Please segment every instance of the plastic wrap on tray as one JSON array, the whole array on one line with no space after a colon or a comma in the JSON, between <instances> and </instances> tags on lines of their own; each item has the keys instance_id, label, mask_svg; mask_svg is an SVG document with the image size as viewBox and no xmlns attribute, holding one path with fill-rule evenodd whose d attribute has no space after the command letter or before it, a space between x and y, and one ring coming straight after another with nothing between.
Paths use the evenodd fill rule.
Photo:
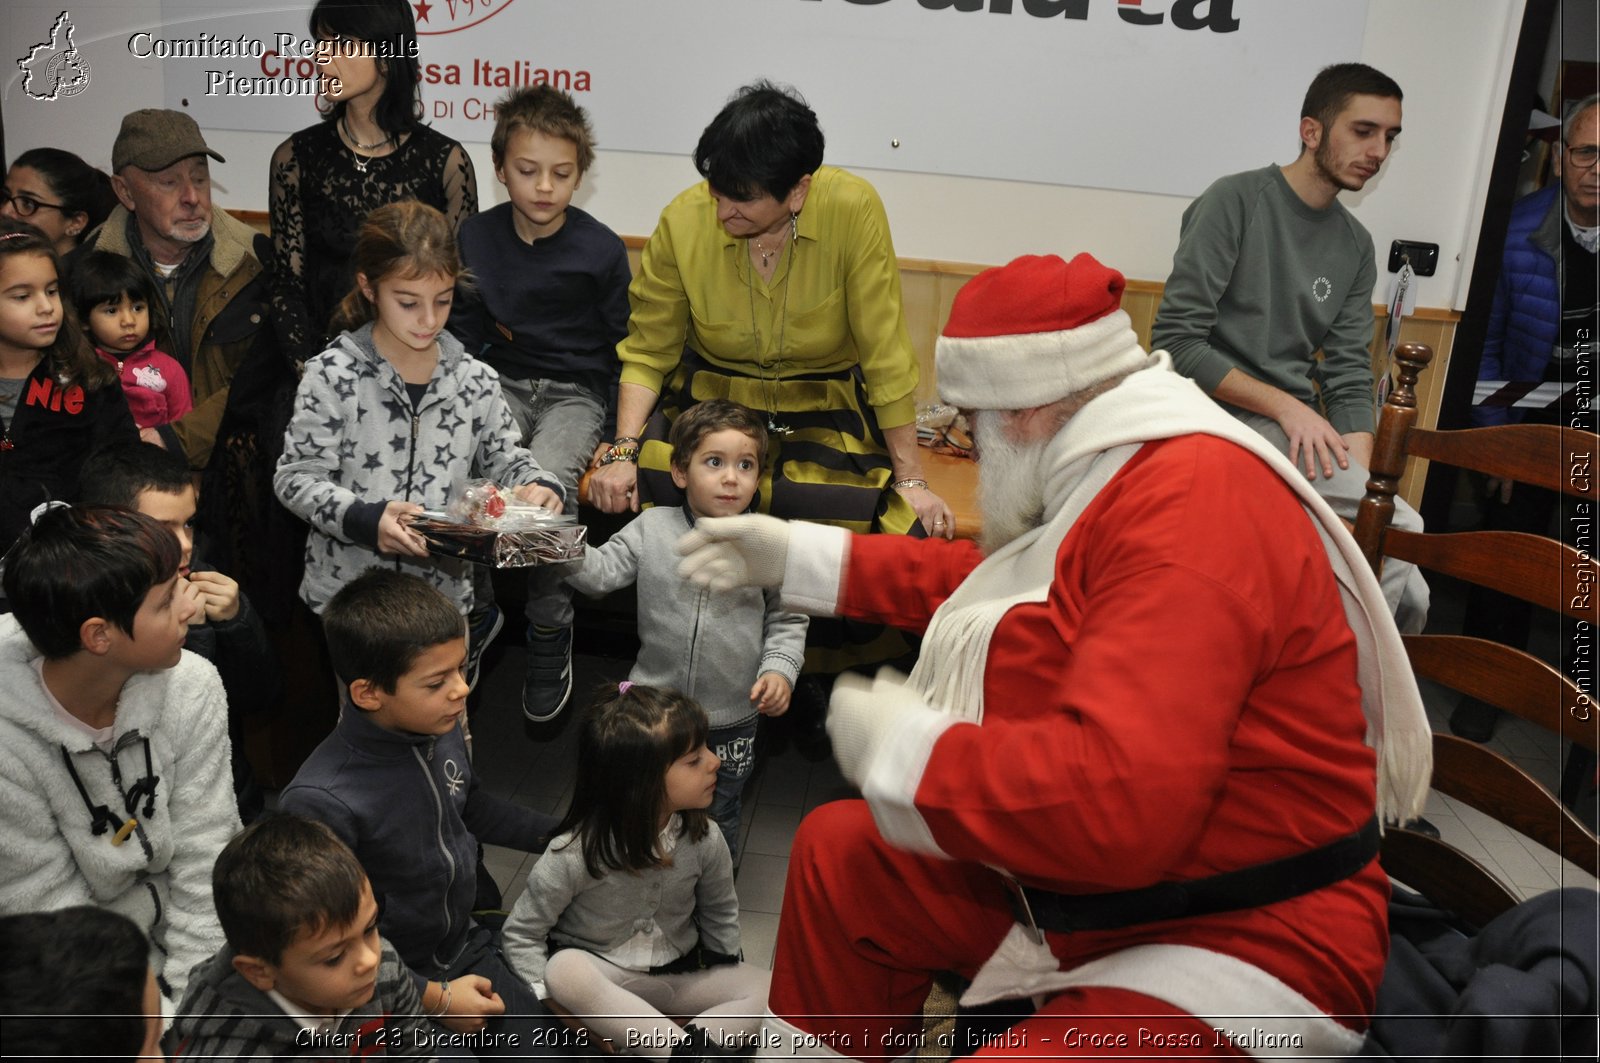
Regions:
<instances>
[{"instance_id":1,"label":"plastic wrap on tray","mask_svg":"<svg viewBox=\"0 0 1600 1063\"><path fill-rule=\"evenodd\" d=\"M430 554L460 558L476 564L500 568L514 568L563 563L583 558L587 529L572 517L518 500L511 492L487 480L472 480L463 487L444 512L428 511L412 521L411 527L425 538Z\"/></svg>"}]
</instances>

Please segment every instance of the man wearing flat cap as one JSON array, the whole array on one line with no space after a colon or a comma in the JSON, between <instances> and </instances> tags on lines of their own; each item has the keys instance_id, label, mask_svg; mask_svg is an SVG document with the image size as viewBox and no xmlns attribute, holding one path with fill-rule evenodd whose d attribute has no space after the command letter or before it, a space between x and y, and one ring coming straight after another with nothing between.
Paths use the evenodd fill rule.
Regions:
<instances>
[{"instance_id":1,"label":"man wearing flat cap","mask_svg":"<svg viewBox=\"0 0 1600 1063\"><path fill-rule=\"evenodd\" d=\"M781 586L785 608L892 623L925 636L913 673L840 678L827 722L840 768L865 799L825 804L804 820L794 841L779 927L763 1052L882 1057L918 1044L923 1000L937 971L967 978L966 1004L1011 1000L1024 1016L1007 1036L982 1043L985 1055L1234 1055L1269 1047L1275 1055L1343 1056L1358 1050L1387 956L1387 879L1375 860L1379 817L1412 817L1426 793L1430 764L1427 725L1403 647L1377 581L1331 509L1280 452L1214 404L1161 353L1144 352L1120 306L1123 276L1085 256L1029 256L976 276L957 296L935 354L941 396L971 413L978 447L982 541L906 540L753 516L700 520L680 545L683 573L705 584ZM978 1042L943 1046L963 1055Z\"/></svg>"},{"instance_id":2,"label":"man wearing flat cap","mask_svg":"<svg viewBox=\"0 0 1600 1063\"><path fill-rule=\"evenodd\" d=\"M150 275L171 317L172 355L185 367L192 385L194 409L169 425L144 432L148 440L185 454L194 470L208 467L235 376L247 361L277 359L273 333L267 314L271 240L212 204L208 158L223 162L223 157L208 147L195 120L179 111L145 108L125 115L112 150L113 186L121 204L75 253L110 251L131 259Z\"/></svg>"}]
</instances>

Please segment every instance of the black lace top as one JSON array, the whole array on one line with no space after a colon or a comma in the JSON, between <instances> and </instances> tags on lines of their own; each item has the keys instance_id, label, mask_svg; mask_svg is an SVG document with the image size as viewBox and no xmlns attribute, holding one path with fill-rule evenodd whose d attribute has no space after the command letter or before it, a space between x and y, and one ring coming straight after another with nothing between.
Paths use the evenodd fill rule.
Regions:
<instances>
[{"instance_id":1,"label":"black lace top","mask_svg":"<svg viewBox=\"0 0 1600 1063\"><path fill-rule=\"evenodd\" d=\"M426 126L416 128L392 155L362 159L366 172L357 167L357 157L343 144L333 121L324 121L291 135L273 154L269 176L271 221L276 260L272 303L277 334L283 350L299 364L326 349L332 312L355 283L350 260L359 226L374 208L393 202L414 198L442 210L454 228L478 210L475 169L462 145Z\"/></svg>"}]
</instances>

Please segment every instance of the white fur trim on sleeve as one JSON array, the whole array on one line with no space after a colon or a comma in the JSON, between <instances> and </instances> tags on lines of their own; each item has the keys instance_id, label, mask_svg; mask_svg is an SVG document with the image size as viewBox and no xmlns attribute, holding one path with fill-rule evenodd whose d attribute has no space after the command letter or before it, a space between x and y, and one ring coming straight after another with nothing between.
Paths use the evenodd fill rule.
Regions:
<instances>
[{"instance_id":1,"label":"white fur trim on sleeve","mask_svg":"<svg viewBox=\"0 0 1600 1063\"><path fill-rule=\"evenodd\" d=\"M850 532L842 528L797 521L791 524L782 595L783 608L811 615L822 616L836 615L848 553Z\"/></svg>"},{"instance_id":2,"label":"white fur trim on sleeve","mask_svg":"<svg viewBox=\"0 0 1600 1063\"><path fill-rule=\"evenodd\" d=\"M945 859L951 858L937 843L915 804L915 797L935 743L946 730L962 721L945 714L925 710L899 712L873 752L862 787L862 793L885 840L900 848Z\"/></svg>"}]
</instances>

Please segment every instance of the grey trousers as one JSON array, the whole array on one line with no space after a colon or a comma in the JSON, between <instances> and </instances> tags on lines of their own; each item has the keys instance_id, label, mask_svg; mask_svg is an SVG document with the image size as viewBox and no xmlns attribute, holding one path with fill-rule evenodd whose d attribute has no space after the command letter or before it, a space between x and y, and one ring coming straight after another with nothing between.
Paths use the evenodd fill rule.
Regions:
<instances>
[{"instance_id":1,"label":"grey trousers","mask_svg":"<svg viewBox=\"0 0 1600 1063\"><path fill-rule=\"evenodd\" d=\"M1430 601L1429 587L1414 564L1386 558L1379 582L1401 633L1419 633L1425 625ZM1345 470L1334 465L1332 477L1320 474L1310 484L1341 518L1354 522L1370 473L1366 468L1352 459ZM1261 435L1287 456L1288 438L1278 423L1268 416L1244 411L1224 404L1223 408ZM1403 500L1396 497L1393 527L1418 532L1424 530L1420 514Z\"/></svg>"},{"instance_id":2,"label":"grey trousers","mask_svg":"<svg viewBox=\"0 0 1600 1063\"><path fill-rule=\"evenodd\" d=\"M559 479L566 493L566 512L573 512L578 504L577 486L600 440L604 425L604 402L598 395L579 385L544 379L523 380L502 377L500 383L508 406L518 428L521 442L543 469ZM552 628L571 626L573 619L572 591L561 580L561 567L541 566L529 570L526 615L531 625ZM480 590L480 600L489 597Z\"/></svg>"}]
</instances>

